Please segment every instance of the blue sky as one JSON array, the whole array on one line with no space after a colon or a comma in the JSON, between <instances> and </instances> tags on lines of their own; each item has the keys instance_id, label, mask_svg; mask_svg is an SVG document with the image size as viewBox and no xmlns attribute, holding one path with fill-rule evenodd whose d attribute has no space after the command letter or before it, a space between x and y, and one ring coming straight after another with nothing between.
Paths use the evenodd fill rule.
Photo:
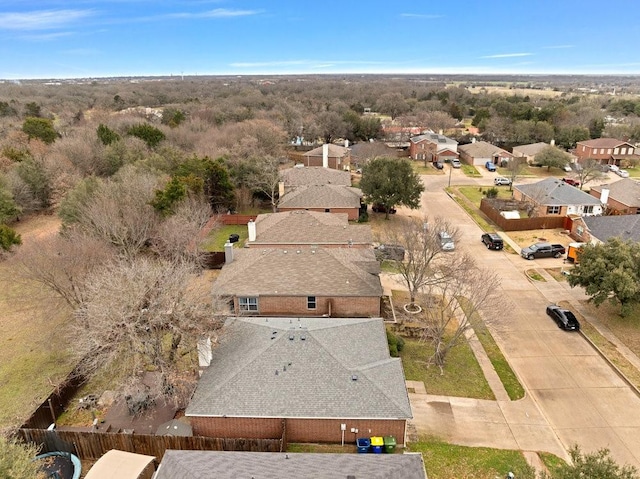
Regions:
<instances>
[{"instance_id":1,"label":"blue sky","mask_svg":"<svg viewBox=\"0 0 640 479\"><path fill-rule=\"evenodd\" d=\"M640 4L639 0L528 0L387 1L375 0L115 0L0 0L0 79L167 75L206 75L377 73L460 73L493 74L517 73L640 74L639 24Z\"/></svg>"}]
</instances>

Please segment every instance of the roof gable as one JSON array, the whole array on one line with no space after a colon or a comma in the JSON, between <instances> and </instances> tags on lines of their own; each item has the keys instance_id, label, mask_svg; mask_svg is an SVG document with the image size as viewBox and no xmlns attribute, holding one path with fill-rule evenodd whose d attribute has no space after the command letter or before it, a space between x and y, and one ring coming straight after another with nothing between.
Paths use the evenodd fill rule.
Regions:
<instances>
[{"instance_id":1,"label":"roof gable","mask_svg":"<svg viewBox=\"0 0 640 479\"><path fill-rule=\"evenodd\" d=\"M297 210L284 212L258 215L256 219L256 241L248 243L252 245L269 244L297 244L301 245L339 244L373 244L373 239L371 228L367 225L353 225L348 223L348 215L344 213L327 213L303 210Z\"/></svg>"},{"instance_id":2,"label":"roof gable","mask_svg":"<svg viewBox=\"0 0 640 479\"><path fill-rule=\"evenodd\" d=\"M351 177L350 172L321 167L295 167L287 169L281 171L281 177L286 186L292 187L314 185L322 185L329 184L347 186L351 186Z\"/></svg>"},{"instance_id":3,"label":"roof gable","mask_svg":"<svg viewBox=\"0 0 640 479\"><path fill-rule=\"evenodd\" d=\"M512 154L503 149L499 147L484 141L477 141L473 143L458 146L458 150L463 152L473 157L490 157L496 154L505 155L511 158Z\"/></svg>"},{"instance_id":4,"label":"roof gable","mask_svg":"<svg viewBox=\"0 0 640 479\"><path fill-rule=\"evenodd\" d=\"M216 294L227 295L258 296L262 295L277 296L380 296L382 292L379 276L379 265L372 250L363 248L289 248L249 248L234 250L235 259L231 263L224 266L213 287Z\"/></svg>"},{"instance_id":5,"label":"roof gable","mask_svg":"<svg viewBox=\"0 0 640 479\"><path fill-rule=\"evenodd\" d=\"M513 187L540 205L601 205L600 200L589 194L582 191L555 178L547 178L543 180L532 184L516 185Z\"/></svg>"},{"instance_id":6,"label":"roof gable","mask_svg":"<svg viewBox=\"0 0 640 479\"><path fill-rule=\"evenodd\" d=\"M547 147L552 145L544 142L536 142L538 143L529 144L514 146L513 148L513 152L516 153L516 151L523 154L527 156L534 156Z\"/></svg>"},{"instance_id":7,"label":"roof gable","mask_svg":"<svg viewBox=\"0 0 640 479\"><path fill-rule=\"evenodd\" d=\"M186 411L188 416L335 418L407 419L412 416L400 360L389 356L384 324L381 318L364 319L316 318L231 318L220 345L214 350L211 364L200 380L195 393Z\"/></svg>"},{"instance_id":8,"label":"roof gable","mask_svg":"<svg viewBox=\"0 0 640 479\"><path fill-rule=\"evenodd\" d=\"M349 148L329 143L328 146L328 156L333 158L335 157L339 158L347 156L349 153ZM302 156L323 156L323 149L324 145L320 146L307 152Z\"/></svg>"},{"instance_id":9,"label":"roof gable","mask_svg":"<svg viewBox=\"0 0 640 479\"><path fill-rule=\"evenodd\" d=\"M609 189L609 197L629 207L640 207L640 181L630 178L626 178L609 184L602 184L593 187L590 189L601 193L604 188Z\"/></svg>"},{"instance_id":10,"label":"roof gable","mask_svg":"<svg viewBox=\"0 0 640 479\"><path fill-rule=\"evenodd\" d=\"M317 453L286 453L219 451L167 450L164 455L155 479L208 479L214 477L218 479L256 478L265 479L292 479L311 478L318 479L353 478L385 479L393 478L414 479L427 479L425 468L421 454L339 454Z\"/></svg>"},{"instance_id":11,"label":"roof gable","mask_svg":"<svg viewBox=\"0 0 640 479\"><path fill-rule=\"evenodd\" d=\"M640 242L640 215L614 215L612 216L600 216L586 217L582 218L591 235L601 241L604 242L611 238L617 237L624 240L636 241Z\"/></svg>"},{"instance_id":12,"label":"roof gable","mask_svg":"<svg viewBox=\"0 0 640 479\"><path fill-rule=\"evenodd\" d=\"M332 185L310 185L308 186L300 186L285 194L280 200L279 207L286 208L359 208L362 195L361 189L352 187Z\"/></svg>"},{"instance_id":13,"label":"roof gable","mask_svg":"<svg viewBox=\"0 0 640 479\"><path fill-rule=\"evenodd\" d=\"M622 146L628 146L633 147L635 146L625 141L612 138L598 138L589 140L577 142L577 145L582 145L594 148L614 148Z\"/></svg>"}]
</instances>

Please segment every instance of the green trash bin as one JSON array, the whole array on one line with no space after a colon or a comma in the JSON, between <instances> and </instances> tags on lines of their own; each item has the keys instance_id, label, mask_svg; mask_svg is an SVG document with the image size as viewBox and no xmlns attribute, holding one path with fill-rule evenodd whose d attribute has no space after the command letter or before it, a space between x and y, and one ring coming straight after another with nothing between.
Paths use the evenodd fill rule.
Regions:
<instances>
[{"instance_id":1,"label":"green trash bin","mask_svg":"<svg viewBox=\"0 0 640 479\"><path fill-rule=\"evenodd\" d=\"M384 444L384 449L386 453L393 453L395 450L397 444L396 441L395 437L391 436L386 436L383 438Z\"/></svg>"}]
</instances>

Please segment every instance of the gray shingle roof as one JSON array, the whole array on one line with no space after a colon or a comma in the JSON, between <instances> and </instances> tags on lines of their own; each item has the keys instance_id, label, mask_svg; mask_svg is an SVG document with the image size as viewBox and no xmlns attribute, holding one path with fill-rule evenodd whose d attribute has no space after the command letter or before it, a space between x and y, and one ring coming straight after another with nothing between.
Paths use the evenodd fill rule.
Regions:
<instances>
[{"instance_id":1,"label":"gray shingle roof","mask_svg":"<svg viewBox=\"0 0 640 479\"><path fill-rule=\"evenodd\" d=\"M221 343L213 352L212 362L201 378L186 412L186 416L233 417L381 419L406 419L412 416L400 358L390 358L383 320L379 318L361 319L315 318L232 318L224 330Z\"/></svg>"},{"instance_id":2,"label":"gray shingle roof","mask_svg":"<svg viewBox=\"0 0 640 479\"><path fill-rule=\"evenodd\" d=\"M461 151L473 157L477 157L481 158L490 157L495 153L504 154L511 157L511 154L505 150L499 147L484 141L479 141L470 144L462 145L458 145L458 151Z\"/></svg>"},{"instance_id":3,"label":"gray shingle roof","mask_svg":"<svg viewBox=\"0 0 640 479\"><path fill-rule=\"evenodd\" d=\"M599 240L604 242L611 238L618 237L624 240L640 241L640 215L616 215L614 216L602 216L584 217L583 220L587 226L591 235Z\"/></svg>"},{"instance_id":4,"label":"gray shingle roof","mask_svg":"<svg viewBox=\"0 0 640 479\"><path fill-rule=\"evenodd\" d=\"M287 208L359 208L362 195L361 189L351 187L332 185L312 185L297 187L292 191L285 194L281 199L278 207Z\"/></svg>"},{"instance_id":5,"label":"gray shingle roof","mask_svg":"<svg viewBox=\"0 0 640 479\"><path fill-rule=\"evenodd\" d=\"M341 146L332 144L328 144L328 157L336 157L340 158L348 155L350 151L348 148ZM304 152L304 156L316 156L323 157L323 145L320 146L305 153Z\"/></svg>"},{"instance_id":6,"label":"gray shingle roof","mask_svg":"<svg viewBox=\"0 0 640 479\"><path fill-rule=\"evenodd\" d=\"M336 214L302 210L284 212L258 215L256 222L256 228L257 234L255 242L250 242L250 246L265 244L286 244L309 245L338 244L342 245L355 244L372 244L374 239L369 225L353 225L348 223L348 216L345 212Z\"/></svg>"},{"instance_id":7,"label":"gray shingle roof","mask_svg":"<svg viewBox=\"0 0 640 479\"><path fill-rule=\"evenodd\" d=\"M604 184L591 187L591 190L602 192L602 188L609 188L609 197L624 204L629 207L640 207L640 181L629 178L627 178L608 184Z\"/></svg>"},{"instance_id":8,"label":"gray shingle roof","mask_svg":"<svg viewBox=\"0 0 640 479\"><path fill-rule=\"evenodd\" d=\"M226 295L258 296L262 295L299 296L381 296L382 292L379 276L379 265L372 250L361 248L299 248L250 248L234 250L234 261L224 266L213 287L216 293Z\"/></svg>"},{"instance_id":9,"label":"gray shingle roof","mask_svg":"<svg viewBox=\"0 0 640 479\"><path fill-rule=\"evenodd\" d=\"M345 479L350 476L357 478L380 479L426 479L425 467L420 453L399 454L337 454L315 453L287 453L208 451L188 451L166 450L157 474L156 479L208 479L214 477L218 479Z\"/></svg>"},{"instance_id":10,"label":"gray shingle roof","mask_svg":"<svg viewBox=\"0 0 640 479\"><path fill-rule=\"evenodd\" d=\"M283 170L281 174L282 179L287 187L292 187L314 185L322 185L329 184L347 186L351 186L351 177L350 172L321 167L296 167Z\"/></svg>"},{"instance_id":11,"label":"gray shingle roof","mask_svg":"<svg viewBox=\"0 0 640 479\"><path fill-rule=\"evenodd\" d=\"M555 178L547 178L543 180L532 184L516 185L513 187L527 196L533 199L540 205L601 205L600 200L585 192L563 182Z\"/></svg>"}]
</instances>

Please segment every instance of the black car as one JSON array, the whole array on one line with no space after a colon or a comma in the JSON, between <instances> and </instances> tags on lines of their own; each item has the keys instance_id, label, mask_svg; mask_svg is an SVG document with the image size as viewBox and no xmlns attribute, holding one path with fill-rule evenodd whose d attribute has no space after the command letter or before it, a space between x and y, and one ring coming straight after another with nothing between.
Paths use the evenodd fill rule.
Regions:
<instances>
[{"instance_id":1,"label":"black car","mask_svg":"<svg viewBox=\"0 0 640 479\"><path fill-rule=\"evenodd\" d=\"M502 250L504 246L503 240L498 234L494 233L486 233L482 235L481 240L486 246L489 249Z\"/></svg>"},{"instance_id":2,"label":"black car","mask_svg":"<svg viewBox=\"0 0 640 479\"><path fill-rule=\"evenodd\" d=\"M387 213L387 209L384 205L376 203L372 207L372 211L378 213ZM396 209L394 208L390 208L388 212L390 214L394 214L396 213Z\"/></svg>"},{"instance_id":3,"label":"black car","mask_svg":"<svg viewBox=\"0 0 640 479\"><path fill-rule=\"evenodd\" d=\"M580 325L577 319L573 313L569 310L560 307L556 305L549 305L546 309L546 313L556 322L559 328L569 331L577 331L580 329Z\"/></svg>"}]
</instances>

